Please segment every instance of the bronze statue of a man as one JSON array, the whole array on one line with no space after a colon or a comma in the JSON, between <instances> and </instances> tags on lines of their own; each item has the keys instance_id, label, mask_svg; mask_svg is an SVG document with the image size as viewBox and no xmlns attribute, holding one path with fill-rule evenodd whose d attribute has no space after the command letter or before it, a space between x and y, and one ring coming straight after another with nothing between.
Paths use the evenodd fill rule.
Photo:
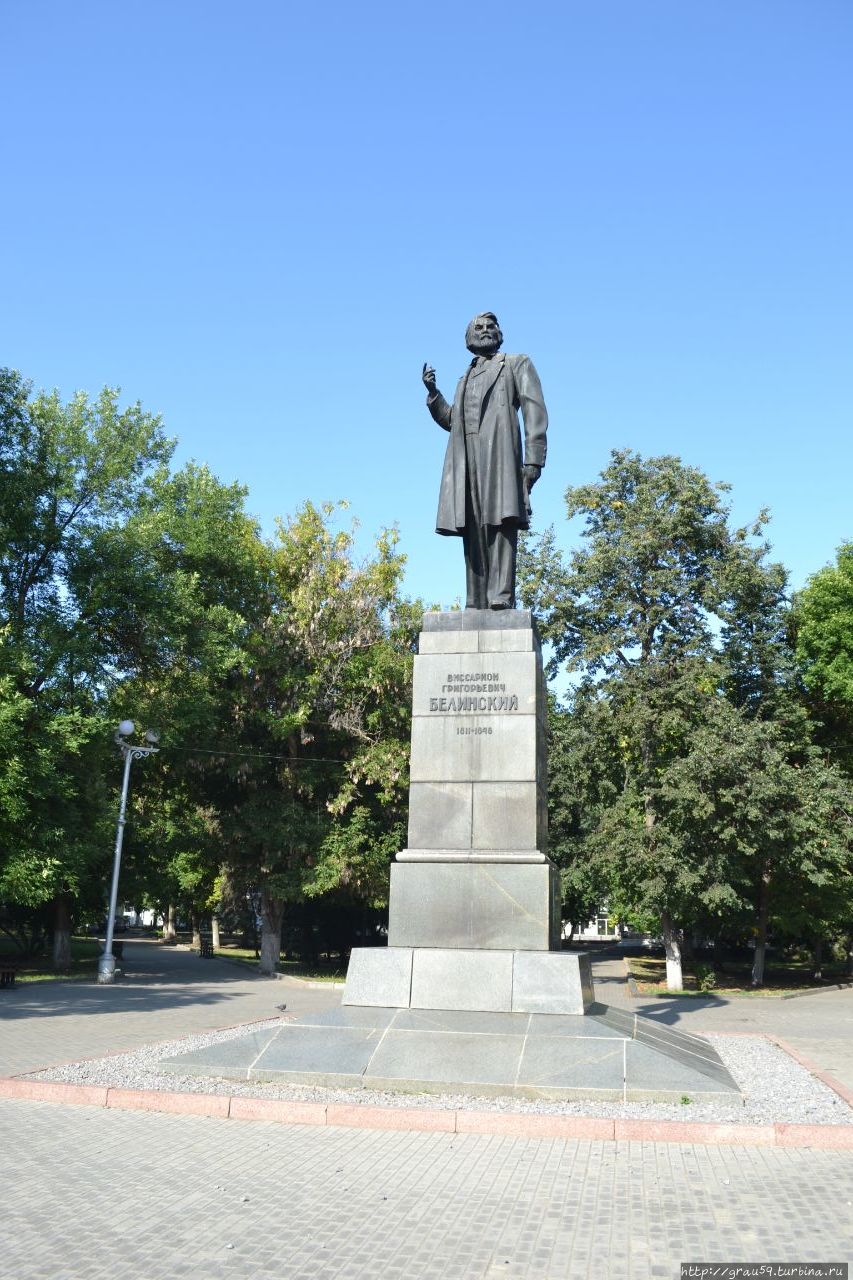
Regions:
<instances>
[{"instance_id":1,"label":"bronze statue of a man","mask_svg":"<svg viewBox=\"0 0 853 1280\"><path fill-rule=\"evenodd\" d=\"M528 356L500 353L503 337L494 313L477 314L466 330L465 341L474 358L459 382L452 406L437 389L435 369L425 363L422 376L428 393L427 406L434 420L450 433L442 475L436 529L438 534L462 536L466 567L467 608L514 609L518 529L528 529L530 516L529 492L541 473L546 457L547 414L538 375ZM524 449L523 458L518 417L520 409L524 425Z\"/></svg>"}]
</instances>

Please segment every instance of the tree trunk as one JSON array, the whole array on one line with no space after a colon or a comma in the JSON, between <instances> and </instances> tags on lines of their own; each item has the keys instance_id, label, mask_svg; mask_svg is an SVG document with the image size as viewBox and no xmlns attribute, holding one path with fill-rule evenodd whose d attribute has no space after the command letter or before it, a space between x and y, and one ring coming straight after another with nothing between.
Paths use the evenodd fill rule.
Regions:
<instances>
[{"instance_id":1,"label":"tree trunk","mask_svg":"<svg viewBox=\"0 0 853 1280\"><path fill-rule=\"evenodd\" d=\"M59 971L67 971L71 965L71 901L68 894L58 894L54 901L53 946L52 958L53 968Z\"/></svg>"},{"instance_id":2,"label":"tree trunk","mask_svg":"<svg viewBox=\"0 0 853 1280\"><path fill-rule=\"evenodd\" d=\"M259 971L272 977L277 970L281 947L281 935L284 912L284 902L272 896L265 888L261 894L261 919L262 923L261 934Z\"/></svg>"},{"instance_id":3,"label":"tree trunk","mask_svg":"<svg viewBox=\"0 0 853 1280\"><path fill-rule=\"evenodd\" d=\"M242 911L242 930L240 938L240 946L246 948L253 947L256 958L259 954L259 941L257 927L257 913L254 902L247 902Z\"/></svg>"},{"instance_id":4,"label":"tree trunk","mask_svg":"<svg viewBox=\"0 0 853 1280\"><path fill-rule=\"evenodd\" d=\"M174 942L176 939L176 920L177 914L175 905L170 903L168 906L163 928L163 940L169 942Z\"/></svg>"},{"instance_id":5,"label":"tree trunk","mask_svg":"<svg viewBox=\"0 0 853 1280\"><path fill-rule=\"evenodd\" d=\"M201 926L200 915L196 910L191 911L192 948L200 953L201 947Z\"/></svg>"},{"instance_id":6,"label":"tree trunk","mask_svg":"<svg viewBox=\"0 0 853 1280\"><path fill-rule=\"evenodd\" d=\"M661 916L661 923L666 959L666 966L667 988L670 992L683 990L683 981L681 951L677 930L668 914L664 912Z\"/></svg>"},{"instance_id":7,"label":"tree trunk","mask_svg":"<svg viewBox=\"0 0 853 1280\"><path fill-rule=\"evenodd\" d=\"M822 980L822 974L823 938L819 938L814 941L813 948L813 971L812 976L814 980Z\"/></svg>"},{"instance_id":8,"label":"tree trunk","mask_svg":"<svg viewBox=\"0 0 853 1280\"><path fill-rule=\"evenodd\" d=\"M211 920L212 944L215 950L219 950L221 945L220 938L220 930L219 917L214 914Z\"/></svg>"},{"instance_id":9,"label":"tree trunk","mask_svg":"<svg viewBox=\"0 0 853 1280\"><path fill-rule=\"evenodd\" d=\"M845 946L846 950L846 976L853 976L853 935L850 935L846 940Z\"/></svg>"},{"instance_id":10,"label":"tree trunk","mask_svg":"<svg viewBox=\"0 0 853 1280\"><path fill-rule=\"evenodd\" d=\"M762 877L759 892L758 925L751 981L752 987L758 987L764 985L764 976L766 952L769 912L769 872L765 871Z\"/></svg>"}]
</instances>

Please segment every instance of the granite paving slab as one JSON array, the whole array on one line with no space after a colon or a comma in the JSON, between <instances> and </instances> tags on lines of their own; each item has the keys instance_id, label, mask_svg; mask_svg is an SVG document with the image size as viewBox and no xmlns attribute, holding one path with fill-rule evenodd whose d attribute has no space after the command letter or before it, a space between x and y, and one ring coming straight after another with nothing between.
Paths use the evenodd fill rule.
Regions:
<instances>
[{"instance_id":1,"label":"granite paving slab","mask_svg":"<svg viewBox=\"0 0 853 1280\"><path fill-rule=\"evenodd\" d=\"M740 1105L742 1096L731 1087L731 1077L721 1062L718 1071L711 1075L704 1063L689 1064L675 1057L668 1057L651 1047L638 1041L626 1041L627 1078L631 1095L644 1100L665 1100L679 1091L691 1101L721 1101L728 1097Z\"/></svg>"},{"instance_id":2,"label":"granite paving slab","mask_svg":"<svg viewBox=\"0 0 853 1280\"><path fill-rule=\"evenodd\" d=\"M637 1030L634 1017L609 1019L607 1006L596 1005L597 1015L539 1015L451 1010L423 1010L344 1006L317 1014L307 1014L272 1031L257 1031L162 1060L163 1070L179 1075L272 1082L341 1084L347 1087L485 1093L532 1098L681 1101L684 1097L741 1103L741 1093L713 1047L700 1037L668 1034L668 1029L653 1023L647 1040Z\"/></svg>"},{"instance_id":3,"label":"granite paving slab","mask_svg":"<svg viewBox=\"0 0 853 1280\"><path fill-rule=\"evenodd\" d=\"M730 1085L731 1077L721 1062L716 1051L706 1038L667 1026L651 1018L610 1006L596 1004L591 1007L590 1016L600 1025L607 1025L632 1040L647 1045L652 1050L668 1059L678 1061L689 1071L696 1071L708 1079L715 1081L725 1089Z\"/></svg>"},{"instance_id":4,"label":"granite paving slab","mask_svg":"<svg viewBox=\"0 0 853 1280\"><path fill-rule=\"evenodd\" d=\"M296 1026L329 1027L348 1028L372 1030L384 1028L390 1025L399 1011L395 1008L379 1007L341 1006L329 1009L303 1014L289 1025Z\"/></svg>"},{"instance_id":5,"label":"granite paving slab","mask_svg":"<svg viewBox=\"0 0 853 1280\"><path fill-rule=\"evenodd\" d=\"M463 1032L468 1034L501 1035L517 1035L524 1032L524 1023L519 1017L530 1023L530 1015L519 1015L508 1012L473 1012L461 1010L435 1010L403 1009L398 1012L393 1024L395 1031L418 1031Z\"/></svg>"},{"instance_id":6,"label":"granite paving slab","mask_svg":"<svg viewBox=\"0 0 853 1280\"><path fill-rule=\"evenodd\" d=\"M498 1085L512 1091L517 1076L521 1038L517 1035L469 1034L460 1032L402 1031L389 1030L372 1057L367 1074L375 1086L376 1080L395 1080L407 1086L439 1085L444 1089L448 1080L454 1080L462 1087L469 1086Z\"/></svg>"},{"instance_id":7,"label":"granite paving slab","mask_svg":"<svg viewBox=\"0 0 853 1280\"><path fill-rule=\"evenodd\" d=\"M229 1079L249 1080L249 1070L269 1044L279 1033L277 1029L259 1032L249 1032L238 1038L210 1045L201 1053L193 1052L179 1056L183 1068L188 1074L208 1075Z\"/></svg>"},{"instance_id":8,"label":"granite paving slab","mask_svg":"<svg viewBox=\"0 0 853 1280\"><path fill-rule=\"evenodd\" d=\"M607 1091L607 1096L617 1099L623 1096L625 1058L622 1039L586 1037L578 1040L565 1037L534 1036L526 1039L522 1052L518 1080L530 1089L538 1088L575 1090L587 1087Z\"/></svg>"},{"instance_id":9,"label":"granite paving slab","mask_svg":"<svg viewBox=\"0 0 853 1280\"><path fill-rule=\"evenodd\" d=\"M284 1071L301 1073L314 1072L335 1076L362 1076L366 1071L378 1045L386 1031L384 1027L362 1028L289 1024L284 1027L264 1049L250 1069L250 1079L275 1079Z\"/></svg>"},{"instance_id":10,"label":"granite paving slab","mask_svg":"<svg viewBox=\"0 0 853 1280\"><path fill-rule=\"evenodd\" d=\"M625 1038L620 1032L603 1021L592 1016L531 1014L527 1032L528 1036L536 1036L609 1039L614 1038L621 1040Z\"/></svg>"}]
</instances>

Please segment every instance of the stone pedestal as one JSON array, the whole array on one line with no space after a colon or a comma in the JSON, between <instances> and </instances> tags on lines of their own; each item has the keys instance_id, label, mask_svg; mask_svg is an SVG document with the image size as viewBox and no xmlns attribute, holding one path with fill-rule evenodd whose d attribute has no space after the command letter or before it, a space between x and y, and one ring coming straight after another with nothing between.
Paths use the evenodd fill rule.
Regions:
<instances>
[{"instance_id":1,"label":"stone pedestal","mask_svg":"<svg viewBox=\"0 0 853 1280\"><path fill-rule=\"evenodd\" d=\"M539 642L528 611L467 611L426 615L414 669L409 842L399 860L429 860L429 851L439 851L445 858L500 859L544 861L547 853L546 764L546 697Z\"/></svg>"},{"instance_id":2,"label":"stone pedestal","mask_svg":"<svg viewBox=\"0 0 853 1280\"><path fill-rule=\"evenodd\" d=\"M699 1038L594 1002L588 957L559 950L558 874L548 859L545 808L545 702L538 642L528 614L466 612L427 615L415 664L411 805L408 845L391 868L389 946L353 949L342 1006L175 1057L161 1065L177 1073L303 1085L596 1101L696 1100L738 1105L741 1095L713 1048Z\"/></svg>"},{"instance_id":3,"label":"stone pedestal","mask_svg":"<svg viewBox=\"0 0 853 1280\"><path fill-rule=\"evenodd\" d=\"M346 1005L527 1014L583 1015L593 1002L593 990L588 956L573 953L552 951L521 951L391 946L353 949L342 1003Z\"/></svg>"},{"instance_id":4,"label":"stone pedestal","mask_svg":"<svg viewBox=\"0 0 853 1280\"><path fill-rule=\"evenodd\" d=\"M560 938L560 891L558 870L551 862L485 862L426 861L422 862L398 862L391 867L388 946L502 949L559 950Z\"/></svg>"},{"instance_id":5,"label":"stone pedestal","mask_svg":"<svg viewBox=\"0 0 853 1280\"><path fill-rule=\"evenodd\" d=\"M409 836L391 871L388 949L354 950L343 999L345 1004L516 1012L583 1013L592 998L586 958L560 951L560 875L547 856L546 696L539 641L529 611L468 610L425 615L414 671Z\"/></svg>"}]
</instances>

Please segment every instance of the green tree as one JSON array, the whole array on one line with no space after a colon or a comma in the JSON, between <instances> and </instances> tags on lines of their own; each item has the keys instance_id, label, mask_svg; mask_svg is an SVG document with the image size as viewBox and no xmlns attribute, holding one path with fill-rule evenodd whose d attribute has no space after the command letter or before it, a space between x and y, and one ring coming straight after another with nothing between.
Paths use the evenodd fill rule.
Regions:
<instances>
[{"instance_id":1,"label":"green tree","mask_svg":"<svg viewBox=\"0 0 853 1280\"><path fill-rule=\"evenodd\" d=\"M730 529L724 485L712 485L702 473L671 456L645 460L628 450L615 452L599 483L567 489L567 515L585 517L584 545L564 561L551 530L522 555L522 592L541 617L545 636L554 645L553 669L563 663L576 682L572 705L583 726L606 718L608 734L597 743L599 774L617 794L598 810L596 827L583 838L586 855L605 866L617 897L659 918L667 957L667 984L675 990L682 985L679 933L706 909L723 909L739 901L735 867L725 866L669 819L664 786L668 771L690 754L696 733L712 714L730 674L721 655L720 632L732 628L731 650L743 649L738 671L755 679L758 651L736 622L748 613L760 619L779 608L785 573L765 561L767 546L759 540L768 517L762 512L750 528Z\"/></svg>"},{"instance_id":2,"label":"green tree","mask_svg":"<svg viewBox=\"0 0 853 1280\"><path fill-rule=\"evenodd\" d=\"M821 740L849 772L853 774L853 543L846 543L839 548L835 565L826 566L811 577L806 586L795 598L792 623L792 635L810 710L821 725Z\"/></svg>"},{"instance_id":3,"label":"green tree","mask_svg":"<svg viewBox=\"0 0 853 1280\"><path fill-rule=\"evenodd\" d=\"M248 643L248 663L231 688L230 737L221 738L223 749L236 750L228 770L228 794L222 810L229 882L256 896L261 920L261 969L272 973L279 957L285 905L343 887L361 900L380 901L391 854L400 845L408 777L409 690L418 608L398 599L403 563L393 531L379 535L373 554L360 564L354 559L354 531L334 528L335 506L306 503L291 520L281 522L275 541L264 550L269 568L269 593Z\"/></svg>"},{"instance_id":4,"label":"green tree","mask_svg":"<svg viewBox=\"0 0 853 1280\"><path fill-rule=\"evenodd\" d=\"M137 406L121 410L117 393L107 390L93 403L81 394L64 406L57 395L33 395L17 374L0 374L0 464L8 481L0 494L0 708L5 766L0 777L0 895L18 924L21 912L39 913L52 903L59 959L66 955L73 902L100 900L108 870L120 766L112 744L113 724L125 717L162 730L161 751L149 767L133 771L122 892L180 906L198 923L227 887L233 901L255 894L264 916L264 965L276 963L284 903L338 892L369 904L382 901L390 853L404 841L411 658L420 609L398 595L403 563L393 531L384 533L363 565L354 560L354 532L334 529L334 508L303 507L268 543L244 509L245 489L223 485L202 465L169 471L171 449L158 420Z\"/></svg>"},{"instance_id":5,"label":"green tree","mask_svg":"<svg viewBox=\"0 0 853 1280\"><path fill-rule=\"evenodd\" d=\"M176 473L158 472L137 512L127 523L114 554L132 547L133 587L149 639L110 702L115 720L127 715L161 731L161 751L150 767L135 773L122 884L135 885L140 896L167 915L170 905L192 920L195 933L216 902L215 888L224 858L219 789L221 761L207 753L231 733L232 693L249 668L249 639L263 615L269 595L269 565L257 524L244 510L245 490L241 485L223 485L204 467L191 463Z\"/></svg>"},{"instance_id":6,"label":"green tree","mask_svg":"<svg viewBox=\"0 0 853 1280\"><path fill-rule=\"evenodd\" d=\"M569 920L572 933L594 917L609 895L612 884L602 860L593 849L590 838L619 793L619 774L609 705L603 700L577 697L566 708L550 698L548 721L548 787L549 855L561 870L562 917Z\"/></svg>"},{"instance_id":7,"label":"green tree","mask_svg":"<svg viewBox=\"0 0 853 1280\"><path fill-rule=\"evenodd\" d=\"M14 726L3 745L5 783L2 789L4 841L0 854L0 895L9 907L54 905L54 961L61 967L69 958L70 902L83 891L104 852L102 765L104 757L103 711L110 692L140 648L125 562L108 551L144 498L156 470L165 466L172 450L158 419L136 405L120 409L117 392L105 389L93 403L81 393L64 405L56 393L34 395L17 373L0 370L0 582L0 678L6 722Z\"/></svg>"}]
</instances>

